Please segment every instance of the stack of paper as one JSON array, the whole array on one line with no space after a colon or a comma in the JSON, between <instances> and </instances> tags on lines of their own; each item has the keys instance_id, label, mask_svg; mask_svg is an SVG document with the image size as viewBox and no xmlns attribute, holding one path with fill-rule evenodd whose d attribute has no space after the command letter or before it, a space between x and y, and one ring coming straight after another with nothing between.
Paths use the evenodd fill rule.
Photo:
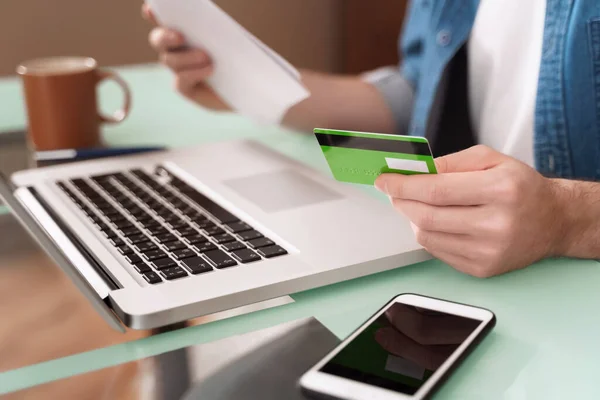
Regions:
<instances>
[{"instance_id":1,"label":"stack of paper","mask_svg":"<svg viewBox=\"0 0 600 400\"><path fill-rule=\"evenodd\" d=\"M289 108L308 97L309 93L301 83L299 73L289 63L246 30L210 0L146 0L161 25L177 30L185 36L188 46L204 49L211 57L215 65L214 74L207 82L222 99L238 112L261 123L274 124L279 123Z\"/></svg>"}]
</instances>

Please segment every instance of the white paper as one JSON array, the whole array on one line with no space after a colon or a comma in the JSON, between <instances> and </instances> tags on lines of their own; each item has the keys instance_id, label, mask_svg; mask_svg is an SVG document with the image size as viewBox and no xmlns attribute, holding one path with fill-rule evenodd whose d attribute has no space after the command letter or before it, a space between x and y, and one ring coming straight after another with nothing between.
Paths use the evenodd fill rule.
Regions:
<instances>
[{"instance_id":1,"label":"white paper","mask_svg":"<svg viewBox=\"0 0 600 400\"><path fill-rule=\"evenodd\" d=\"M300 82L298 71L280 56L252 35L210 0L146 0L161 25L180 31L185 37L189 46L205 49L210 55L215 65L214 74L207 82L220 97L239 113L255 120L260 123L271 124L279 124L289 108L307 98L310 94Z\"/></svg>"}]
</instances>

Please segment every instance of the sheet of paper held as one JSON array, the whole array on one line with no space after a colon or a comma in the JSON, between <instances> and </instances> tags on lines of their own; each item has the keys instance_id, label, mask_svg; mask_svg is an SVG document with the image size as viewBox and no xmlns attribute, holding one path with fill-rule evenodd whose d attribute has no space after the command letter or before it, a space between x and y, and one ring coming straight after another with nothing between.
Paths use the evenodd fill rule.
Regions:
<instances>
[{"instance_id":1,"label":"sheet of paper held","mask_svg":"<svg viewBox=\"0 0 600 400\"><path fill-rule=\"evenodd\" d=\"M185 37L189 46L205 49L211 56L215 65L214 75L207 82L223 99L238 112L260 123L269 124L278 124L289 108L307 98L310 94L300 82L299 73L284 59L261 42L210 0L146 0L160 24L180 31Z\"/></svg>"}]
</instances>

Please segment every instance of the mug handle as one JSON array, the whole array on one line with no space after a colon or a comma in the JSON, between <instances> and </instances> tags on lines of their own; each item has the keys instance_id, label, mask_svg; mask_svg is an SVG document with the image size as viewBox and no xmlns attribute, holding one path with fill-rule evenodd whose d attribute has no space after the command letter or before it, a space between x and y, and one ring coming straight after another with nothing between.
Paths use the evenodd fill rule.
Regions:
<instances>
[{"instance_id":1,"label":"mug handle","mask_svg":"<svg viewBox=\"0 0 600 400\"><path fill-rule=\"evenodd\" d=\"M102 113L98 112L99 117L102 122L107 123L119 123L123 121L128 115L130 110L131 98L131 93L129 88L126 82L117 74L111 71L105 70L98 70L98 84L104 80L109 79L114 81L123 89L124 95L124 104L122 108L116 111L110 116L103 115Z\"/></svg>"}]
</instances>

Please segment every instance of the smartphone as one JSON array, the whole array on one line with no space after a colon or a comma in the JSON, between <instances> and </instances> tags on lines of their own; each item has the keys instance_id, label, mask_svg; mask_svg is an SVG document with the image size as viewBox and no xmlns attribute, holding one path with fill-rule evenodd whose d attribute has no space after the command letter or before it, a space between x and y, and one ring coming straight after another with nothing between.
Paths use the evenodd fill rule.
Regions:
<instances>
[{"instance_id":1,"label":"smartphone","mask_svg":"<svg viewBox=\"0 0 600 400\"><path fill-rule=\"evenodd\" d=\"M403 294L396 297L368 320L322 360L302 376L299 383L302 390L308 397L347 400L418 400L428 398L458 364L495 325L496 319L492 312L485 309L414 294Z\"/></svg>"}]
</instances>

